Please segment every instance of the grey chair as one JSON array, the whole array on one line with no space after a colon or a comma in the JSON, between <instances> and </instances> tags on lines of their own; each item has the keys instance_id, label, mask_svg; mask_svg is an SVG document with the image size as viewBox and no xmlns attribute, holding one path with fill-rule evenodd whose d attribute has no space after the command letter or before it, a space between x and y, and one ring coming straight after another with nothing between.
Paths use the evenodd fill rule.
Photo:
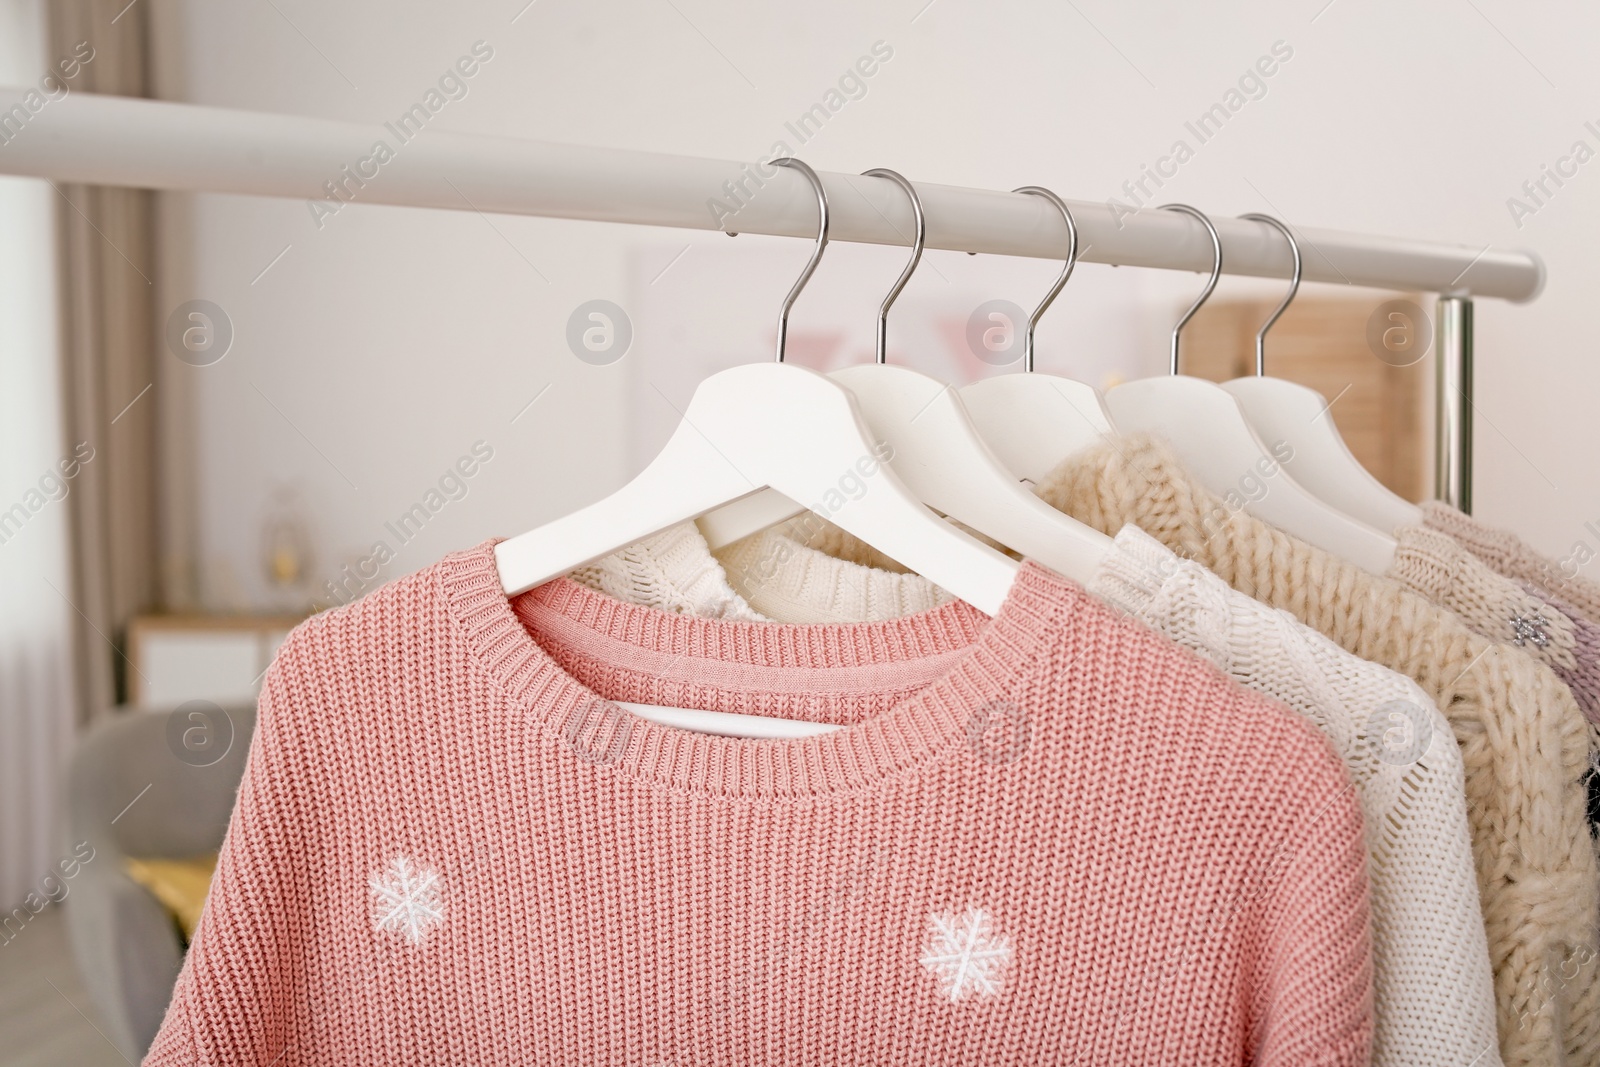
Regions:
<instances>
[{"instance_id":1,"label":"grey chair","mask_svg":"<svg viewBox=\"0 0 1600 1067\"><path fill-rule=\"evenodd\" d=\"M85 735L72 756L68 780L68 850L86 840L94 849L93 859L82 867L62 905L76 966L106 1025L107 1035L133 1063L143 1058L162 1021L184 953L181 932L167 910L124 872L123 857L180 858L216 851L222 842L240 783L256 717L254 707L227 707L195 701L168 713L130 708L107 717Z\"/></svg>"}]
</instances>

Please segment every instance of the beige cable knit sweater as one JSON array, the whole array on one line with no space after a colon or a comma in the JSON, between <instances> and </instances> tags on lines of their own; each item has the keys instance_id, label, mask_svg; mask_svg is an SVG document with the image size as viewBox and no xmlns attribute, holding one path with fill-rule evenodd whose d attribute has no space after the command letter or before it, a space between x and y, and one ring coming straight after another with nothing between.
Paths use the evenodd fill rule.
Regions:
<instances>
[{"instance_id":1,"label":"beige cable knit sweater","mask_svg":"<svg viewBox=\"0 0 1600 1067\"><path fill-rule=\"evenodd\" d=\"M1501 1047L1507 1065L1600 1064L1600 870L1585 818L1586 724L1570 692L1543 664L1474 633L1456 617L1386 579L1378 578L1229 507L1193 482L1168 447L1149 437L1123 437L1068 459L1036 488L1044 500L1109 535L1132 522L1179 554L1207 566L1242 592L1287 611L1352 652L1416 680L1449 720L1462 750L1481 897L1495 976Z\"/></svg>"}]
</instances>

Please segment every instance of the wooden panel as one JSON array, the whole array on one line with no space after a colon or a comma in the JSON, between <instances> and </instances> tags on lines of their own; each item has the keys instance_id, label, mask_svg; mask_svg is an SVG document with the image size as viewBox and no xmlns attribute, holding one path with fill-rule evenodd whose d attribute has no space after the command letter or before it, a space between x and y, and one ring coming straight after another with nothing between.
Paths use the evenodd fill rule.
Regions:
<instances>
[{"instance_id":1,"label":"wooden panel","mask_svg":"<svg viewBox=\"0 0 1600 1067\"><path fill-rule=\"evenodd\" d=\"M1298 298L1266 337L1267 372L1312 388L1332 402L1331 415L1355 456L1384 484L1410 501L1430 496L1425 480L1428 448L1424 405L1430 395L1432 360L1427 358L1409 367L1397 367L1376 357L1367 345L1367 324L1375 309L1392 295L1369 300ZM1276 305L1276 298L1260 301L1214 300L1204 306L1184 331L1180 370L1218 382L1254 373L1254 333Z\"/></svg>"}]
</instances>

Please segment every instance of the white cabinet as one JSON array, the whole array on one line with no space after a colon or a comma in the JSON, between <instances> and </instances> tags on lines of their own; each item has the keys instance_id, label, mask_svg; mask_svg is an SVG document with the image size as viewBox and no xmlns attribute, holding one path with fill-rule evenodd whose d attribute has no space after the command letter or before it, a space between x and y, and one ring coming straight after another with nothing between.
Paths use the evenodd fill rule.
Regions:
<instances>
[{"instance_id":1,"label":"white cabinet","mask_svg":"<svg viewBox=\"0 0 1600 1067\"><path fill-rule=\"evenodd\" d=\"M263 676L279 644L300 619L289 617L146 616L134 620L129 629L127 674L129 702L135 706L162 709L200 698L220 704L252 703L256 698Z\"/></svg>"}]
</instances>

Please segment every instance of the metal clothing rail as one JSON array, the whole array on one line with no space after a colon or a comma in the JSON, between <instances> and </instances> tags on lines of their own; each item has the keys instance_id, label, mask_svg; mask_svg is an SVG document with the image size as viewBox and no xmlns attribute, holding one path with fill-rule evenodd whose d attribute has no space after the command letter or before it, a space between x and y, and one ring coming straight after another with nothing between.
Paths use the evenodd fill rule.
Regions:
<instances>
[{"instance_id":1,"label":"metal clothing rail","mask_svg":"<svg viewBox=\"0 0 1600 1067\"><path fill-rule=\"evenodd\" d=\"M0 173L91 184L305 199L313 219L350 201L810 238L815 228L815 195L801 175L757 161L722 161L646 152L586 147L426 129L426 115L370 124L79 93L43 101L26 87L0 87ZM1543 287L1544 267L1532 253L1297 228L1307 281L1437 293L1441 297L1435 346L1440 368L1438 496L1465 508L1470 506L1471 296L1531 301ZM918 183L927 218L927 247L1040 258L1060 258L1067 236L1059 214L1036 196ZM1172 212L1120 212L1106 202L1068 201L1078 226L1084 262L1209 272L1213 249L1203 228ZM831 240L907 246L914 222L905 196L888 182L850 174L824 173L832 213ZM1292 257L1280 234L1257 222L1217 217L1226 274L1288 278Z\"/></svg>"}]
</instances>

